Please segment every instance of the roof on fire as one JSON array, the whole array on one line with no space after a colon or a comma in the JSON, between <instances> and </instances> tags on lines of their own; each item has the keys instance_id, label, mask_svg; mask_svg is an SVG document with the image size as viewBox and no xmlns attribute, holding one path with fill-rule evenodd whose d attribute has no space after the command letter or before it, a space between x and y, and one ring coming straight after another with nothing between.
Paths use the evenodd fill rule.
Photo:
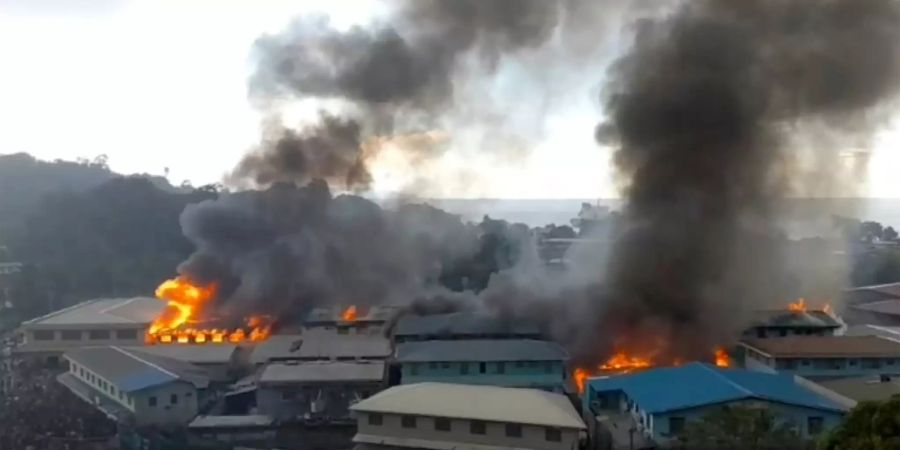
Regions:
<instances>
[{"instance_id":1,"label":"roof on fire","mask_svg":"<svg viewBox=\"0 0 900 450\"><path fill-rule=\"evenodd\" d=\"M340 322L352 323L355 322L386 322L392 318L402 308L398 306L388 305L377 305L375 306L361 306L357 307L357 317L352 321L343 321L342 314L347 307L321 307L312 309L305 318L305 323L310 324Z\"/></svg>"},{"instance_id":2,"label":"roof on fire","mask_svg":"<svg viewBox=\"0 0 900 450\"><path fill-rule=\"evenodd\" d=\"M259 376L258 383L296 383L311 382L344 383L354 381L376 382L383 380L385 373L385 363L381 361L335 362L302 362L295 361L283 363L273 363L267 366Z\"/></svg>"},{"instance_id":3,"label":"roof on fire","mask_svg":"<svg viewBox=\"0 0 900 450\"><path fill-rule=\"evenodd\" d=\"M457 312L456 313L429 315L424 316L412 315L407 315L400 318L394 332L395 336L425 336L448 337L455 335L470 335L474 336L497 335L521 335L540 336L540 331L536 325L515 321L504 321L499 318L482 313L470 312Z\"/></svg>"},{"instance_id":4,"label":"roof on fire","mask_svg":"<svg viewBox=\"0 0 900 450\"><path fill-rule=\"evenodd\" d=\"M357 403L350 408L355 411L418 415L426 416L467 419L580 429L584 429L585 425L568 399L562 395L534 389L527 389L427 382L392 387Z\"/></svg>"},{"instance_id":5,"label":"roof on fire","mask_svg":"<svg viewBox=\"0 0 900 450\"><path fill-rule=\"evenodd\" d=\"M802 383L792 375L766 373L743 369L728 369L715 367L709 364L696 362L677 367L657 368L633 374L589 379L587 383L587 398L591 398L590 392L622 391L643 410L648 413L657 413L681 410L733 401L754 399L838 412L846 411L850 407L844 402L815 391L809 383Z\"/></svg>"},{"instance_id":6,"label":"roof on fire","mask_svg":"<svg viewBox=\"0 0 900 450\"><path fill-rule=\"evenodd\" d=\"M23 327L38 327L76 325L140 325L149 324L165 308L165 303L151 297L137 297L133 298L101 299L86 301L64 309L24 322Z\"/></svg>"},{"instance_id":7,"label":"roof on fire","mask_svg":"<svg viewBox=\"0 0 900 450\"><path fill-rule=\"evenodd\" d=\"M170 358L162 357L113 346L87 347L69 351L64 355L68 360L80 365L116 386L120 390L127 392L134 392L180 380L186 381L201 389L208 387L209 379L204 370L196 366Z\"/></svg>"},{"instance_id":8,"label":"roof on fire","mask_svg":"<svg viewBox=\"0 0 900 450\"><path fill-rule=\"evenodd\" d=\"M819 310L799 311L791 311L783 309L775 310L762 310L755 313L754 322L754 326L777 327L804 327L827 328L840 328L842 325L837 319L827 312Z\"/></svg>"},{"instance_id":9,"label":"roof on fire","mask_svg":"<svg viewBox=\"0 0 900 450\"><path fill-rule=\"evenodd\" d=\"M487 361L560 361L568 359L566 351L556 343L545 341L525 339L509 339L505 340L448 340L420 341L397 344L396 359L401 362L416 362Z\"/></svg>"},{"instance_id":10,"label":"roof on fire","mask_svg":"<svg viewBox=\"0 0 900 450\"><path fill-rule=\"evenodd\" d=\"M743 345L770 356L779 358L794 357L808 358L849 357L900 357L900 342L872 335L863 336L794 336L766 339L752 339L742 342Z\"/></svg>"}]
</instances>

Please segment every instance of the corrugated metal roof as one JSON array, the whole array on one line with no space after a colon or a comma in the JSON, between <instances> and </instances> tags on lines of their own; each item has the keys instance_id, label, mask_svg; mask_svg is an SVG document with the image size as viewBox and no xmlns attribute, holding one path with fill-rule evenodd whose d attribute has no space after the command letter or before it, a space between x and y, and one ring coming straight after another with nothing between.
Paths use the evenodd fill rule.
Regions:
<instances>
[{"instance_id":1,"label":"corrugated metal roof","mask_svg":"<svg viewBox=\"0 0 900 450\"><path fill-rule=\"evenodd\" d=\"M562 347L555 343L546 341L523 339L503 339L499 340L443 340L410 342L397 345L396 358L399 362L464 361L560 361L568 359L568 355Z\"/></svg>"},{"instance_id":2,"label":"corrugated metal roof","mask_svg":"<svg viewBox=\"0 0 900 450\"><path fill-rule=\"evenodd\" d=\"M258 383L307 382L333 382L342 383L352 381L381 381L385 375L385 363L381 361L362 361L360 362L309 362L273 363L267 366L259 376Z\"/></svg>"},{"instance_id":3,"label":"corrugated metal roof","mask_svg":"<svg viewBox=\"0 0 900 450\"><path fill-rule=\"evenodd\" d=\"M515 321L508 321L482 313L470 312L456 312L456 313L429 315L425 316L407 315L399 319L394 331L395 336L444 336L449 337L455 335L498 335L507 334L530 335L540 335L540 331L536 325Z\"/></svg>"},{"instance_id":4,"label":"corrugated metal roof","mask_svg":"<svg viewBox=\"0 0 900 450\"><path fill-rule=\"evenodd\" d=\"M190 382L200 389L208 386L209 380L204 371L198 367L176 360L111 346L82 348L70 351L65 354L66 358L85 367L113 384L119 389L126 392L133 392L179 380Z\"/></svg>"},{"instance_id":5,"label":"corrugated metal roof","mask_svg":"<svg viewBox=\"0 0 900 450\"><path fill-rule=\"evenodd\" d=\"M653 369L634 374L590 379L587 383L589 392L622 391L645 411L651 413L673 411L744 399L757 399L834 411L846 411L845 407L796 383L793 376L785 374L773 374L741 369L724 369L702 363L692 363L683 366Z\"/></svg>"},{"instance_id":6,"label":"corrugated metal roof","mask_svg":"<svg viewBox=\"0 0 900 450\"><path fill-rule=\"evenodd\" d=\"M853 325L848 327L844 334L847 336L879 336L883 338L900 341L900 327L867 324L865 325Z\"/></svg>"},{"instance_id":7,"label":"corrugated metal roof","mask_svg":"<svg viewBox=\"0 0 900 450\"><path fill-rule=\"evenodd\" d=\"M226 428L249 427L267 427L272 425L274 421L271 417L264 415L244 415L224 416L202 415L195 418L188 426L190 428Z\"/></svg>"},{"instance_id":8,"label":"corrugated metal roof","mask_svg":"<svg viewBox=\"0 0 900 450\"><path fill-rule=\"evenodd\" d=\"M355 411L416 415L525 424L566 428L584 429L585 425L570 402L565 396L540 390L427 382L397 386L388 389L358 403L350 408Z\"/></svg>"},{"instance_id":9,"label":"corrugated metal roof","mask_svg":"<svg viewBox=\"0 0 900 450\"><path fill-rule=\"evenodd\" d=\"M357 315L354 322L385 322L391 319L401 308L400 306L386 305L376 305L374 306L357 306ZM349 305L342 307L336 306L315 308L308 313L304 322L311 323L336 322L354 323L347 321L343 321L342 314Z\"/></svg>"},{"instance_id":10,"label":"corrugated metal roof","mask_svg":"<svg viewBox=\"0 0 900 450\"><path fill-rule=\"evenodd\" d=\"M135 298L101 299L88 301L24 322L23 326L29 327L53 325L89 325L148 324L165 308L165 303L155 298L142 297Z\"/></svg>"},{"instance_id":11,"label":"corrugated metal roof","mask_svg":"<svg viewBox=\"0 0 900 450\"><path fill-rule=\"evenodd\" d=\"M234 344L227 343L217 344L164 344L129 347L124 347L125 349L148 354L170 358L190 363L199 364L226 364L230 363L238 346Z\"/></svg>"},{"instance_id":12,"label":"corrugated metal roof","mask_svg":"<svg viewBox=\"0 0 900 450\"><path fill-rule=\"evenodd\" d=\"M896 395L900 394L900 377L896 376L884 376L886 377L876 376L857 377L840 379L819 381L818 383L826 388L857 401L881 401L889 399L892 395Z\"/></svg>"},{"instance_id":13,"label":"corrugated metal roof","mask_svg":"<svg viewBox=\"0 0 900 450\"><path fill-rule=\"evenodd\" d=\"M900 299L889 299L879 301L853 305L850 307L854 309L890 315L900 315Z\"/></svg>"},{"instance_id":14,"label":"corrugated metal roof","mask_svg":"<svg viewBox=\"0 0 900 450\"><path fill-rule=\"evenodd\" d=\"M787 357L819 358L836 357L900 357L900 342L875 336L793 336L764 339L750 339L741 343L745 346L750 347L770 356L782 358Z\"/></svg>"},{"instance_id":15,"label":"corrugated metal roof","mask_svg":"<svg viewBox=\"0 0 900 450\"><path fill-rule=\"evenodd\" d=\"M311 359L364 358L387 358L391 353L390 340L380 335L360 335L350 334L344 335L311 331L304 334L299 347L295 353L298 358Z\"/></svg>"},{"instance_id":16,"label":"corrugated metal roof","mask_svg":"<svg viewBox=\"0 0 900 450\"><path fill-rule=\"evenodd\" d=\"M250 356L250 362L253 364L260 364L277 359L288 359L296 356L296 352L299 348L299 344L302 338L302 335L272 335L266 340L255 345Z\"/></svg>"}]
</instances>

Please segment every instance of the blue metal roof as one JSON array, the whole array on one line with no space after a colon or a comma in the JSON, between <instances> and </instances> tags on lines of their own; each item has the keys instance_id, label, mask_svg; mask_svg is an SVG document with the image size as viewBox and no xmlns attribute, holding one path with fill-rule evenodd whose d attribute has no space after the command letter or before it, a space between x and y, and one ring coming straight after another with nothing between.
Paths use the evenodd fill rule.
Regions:
<instances>
[{"instance_id":1,"label":"blue metal roof","mask_svg":"<svg viewBox=\"0 0 900 450\"><path fill-rule=\"evenodd\" d=\"M744 399L757 399L824 410L845 411L845 407L798 384L792 375L766 373L742 369L725 369L702 363L691 363L679 367L659 368L634 374L588 379L586 392L622 391L643 410L649 413L667 412Z\"/></svg>"},{"instance_id":2,"label":"blue metal roof","mask_svg":"<svg viewBox=\"0 0 900 450\"><path fill-rule=\"evenodd\" d=\"M89 347L71 350L65 354L66 358L73 362L81 365L125 392L134 392L179 380L190 382L199 388L206 388L209 382L208 377L203 369L177 360L144 353L133 349L125 349L113 346L105 347Z\"/></svg>"}]
</instances>

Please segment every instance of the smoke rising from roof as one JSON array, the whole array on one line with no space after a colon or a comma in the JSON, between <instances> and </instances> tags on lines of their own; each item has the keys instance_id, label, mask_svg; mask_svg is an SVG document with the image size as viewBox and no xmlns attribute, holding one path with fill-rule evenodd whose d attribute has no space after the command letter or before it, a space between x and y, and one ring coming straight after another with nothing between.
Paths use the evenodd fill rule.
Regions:
<instances>
[{"instance_id":1,"label":"smoke rising from roof","mask_svg":"<svg viewBox=\"0 0 900 450\"><path fill-rule=\"evenodd\" d=\"M734 335L742 311L774 298L785 298L782 243L774 212L780 200L792 194L792 177L802 177L795 137L828 128L833 146L820 139L808 158L831 169L833 178L841 171L833 162L847 136L869 136L880 123L880 108L894 103L900 82L900 4L890 0L763 0L757 1L703 0L685 2L672 16L640 23L631 49L611 67L605 97L608 119L597 128L598 139L616 145L615 162L627 202L605 280L606 301L595 305L596 330L632 341L621 345L640 346L641 336L661 336L675 354L698 356Z\"/></svg>"}]
</instances>

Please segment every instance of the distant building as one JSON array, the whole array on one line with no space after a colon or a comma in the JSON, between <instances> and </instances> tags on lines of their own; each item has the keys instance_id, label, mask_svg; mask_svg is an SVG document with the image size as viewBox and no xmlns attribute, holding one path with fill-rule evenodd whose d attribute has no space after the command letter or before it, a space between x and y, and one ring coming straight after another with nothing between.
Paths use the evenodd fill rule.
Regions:
<instances>
[{"instance_id":1,"label":"distant building","mask_svg":"<svg viewBox=\"0 0 900 450\"><path fill-rule=\"evenodd\" d=\"M815 379L848 377L883 374L900 374L900 342L873 336L794 336L782 338L745 340L741 343L746 355L745 364L747 368L768 372L783 372Z\"/></svg>"},{"instance_id":2,"label":"distant building","mask_svg":"<svg viewBox=\"0 0 900 450\"><path fill-rule=\"evenodd\" d=\"M304 321L304 334L311 329L319 331L328 331L339 334L357 334L384 335L386 331L386 325L399 313L400 307L384 305L361 307L354 306L319 308L313 309L306 317Z\"/></svg>"},{"instance_id":3,"label":"distant building","mask_svg":"<svg viewBox=\"0 0 900 450\"><path fill-rule=\"evenodd\" d=\"M417 315L404 315L397 322L394 328L393 335L394 341L398 343L414 341L472 339L542 339L542 334L536 325L514 320L504 320L484 313L472 312L458 312L454 313L421 316Z\"/></svg>"},{"instance_id":4,"label":"distant building","mask_svg":"<svg viewBox=\"0 0 900 450\"><path fill-rule=\"evenodd\" d=\"M900 299L900 282L892 283L857 287L845 290L843 293L845 304L852 305L895 299Z\"/></svg>"},{"instance_id":5,"label":"distant building","mask_svg":"<svg viewBox=\"0 0 900 450\"><path fill-rule=\"evenodd\" d=\"M778 422L792 424L801 435L807 437L816 436L839 424L844 414L856 403L800 378L784 374L770 374L741 369L725 369L702 363L692 363L681 366L653 369L634 374L588 379L583 396L583 409L588 418L594 443L610 443L612 448L629 448L629 442L639 443L633 448L642 448L663 445L680 434L689 421L696 420L724 406L743 406L768 409ZM594 448L606 448L604 444Z\"/></svg>"},{"instance_id":6,"label":"distant building","mask_svg":"<svg viewBox=\"0 0 900 450\"><path fill-rule=\"evenodd\" d=\"M358 431L353 440L357 445L356 449L395 449L399 448L426 449L512 449L567 450L577 449L584 433L585 425L568 399L561 395L538 390L436 383L420 383L390 388L356 404L351 408L356 414Z\"/></svg>"},{"instance_id":7,"label":"distant building","mask_svg":"<svg viewBox=\"0 0 900 450\"><path fill-rule=\"evenodd\" d=\"M408 384L427 381L534 388L557 392L566 391L566 365L569 356L558 344L546 341L501 339L497 340L465 340L409 342L396 345L396 358L401 368L401 383Z\"/></svg>"},{"instance_id":8,"label":"distant building","mask_svg":"<svg viewBox=\"0 0 900 450\"><path fill-rule=\"evenodd\" d=\"M251 365L258 366L267 362L288 361L325 361L384 360L391 356L391 345L388 339L379 334L335 334L328 330L312 329L301 335L272 335L268 340L259 343L253 348L249 358Z\"/></svg>"},{"instance_id":9,"label":"distant building","mask_svg":"<svg viewBox=\"0 0 900 450\"><path fill-rule=\"evenodd\" d=\"M107 345L130 346L143 345L146 331L155 317L163 310L165 303L153 298L139 298L105 299L87 301L25 322L20 326L24 336L24 343L16 348L16 352L34 355L42 355L52 359L68 350L81 347Z\"/></svg>"},{"instance_id":10,"label":"distant building","mask_svg":"<svg viewBox=\"0 0 900 450\"><path fill-rule=\"evenodd\" d=\"M893 395L900 395L900 377L896 376L883 374L883 375L846 378L819 381L818 383L824 387L843 396L859 402L866 401L882 401L890 399Z\"/></svg>"},{"instance_id":11,"label":"distant building","mask_svg":"<svg viewBox=\"0 0 900 450\"><path fill-rule=\"evenodd\" d=\"M900 326L896 327L867 324L855 325L848 326L844 334L848 336L877 336L889 339L900 341Z\"/></svg>"},{"instance_id":12,"label":"distant building","mask_svg":"<svg viewBox=\"0 0 900 450\"><path fill-rule=\"evenodd\" d=\"M888 299L870 302L854 304L847 307L844 313L847 321L854 324L874 324L888 326L900 326L900 299Z\"/></svg>"},{"instance_id":13,"label":"distant building","mask_svg":"<svg viewBox=\"0 0 900 450\"><path fill-rule=\"evenodd\" d=\"M333 423L350 421L349 406L376 393L384 387L387 367L383 361L337 362L295 362L272 363L265 368L258 377L257 402L258 412L284 421L318 422Z\"/></svg>"},{"instance_id":14,"label":"distant building","mask_svg":"<svg viewBox=\"0 0 900 450\"><path fill-rule=\"evenodd\" d=\"M230 343L211 343L209 344L196 344L148 345L137 347L129 347L125 349L168 358L192 364L205 370L210 379L215 382L234 381L239 374L243 372L245 367L244 357L245 349Z\"/></svg>"},{"instance_id":15,"label":"distant building","mask_svg":"<svg viewBox=\"0 0 900 450\"><path fill-rule=\"evenodd\" d=\"M184 426L196 416L200 405L204 402L209 380L202 369L180 361L112 346L75 349L66 353L65 357L69 364L69 370L59 376L59 381L73 392L117 420L139 426Z\"/></svg>"},{"instance_id":16,"label":"distant building","mask_svg":"<svg viewBox=\"0 0 900 450\"><path fill-rule=\"evenodd\" d=\"M823 336L838 334L844 324L831 314L822 310L793 311L782 309L766 310L756 312L752 324L744 333L744 338L763 338L810 335Z\"/></svg>"}]
</instances>

